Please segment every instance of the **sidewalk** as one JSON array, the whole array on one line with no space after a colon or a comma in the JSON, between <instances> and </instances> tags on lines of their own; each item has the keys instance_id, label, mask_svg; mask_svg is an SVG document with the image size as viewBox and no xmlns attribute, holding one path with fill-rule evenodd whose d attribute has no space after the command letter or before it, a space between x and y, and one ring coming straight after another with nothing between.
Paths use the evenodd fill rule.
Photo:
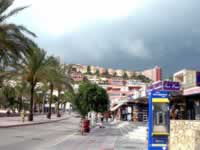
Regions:
<instances>
[{"instance_id":1,"label":"sidewalk","mask_svg":"<svg viewBox=\"0 0 200 150\"><path fill-rule=\"evenodd\" d=\"M127 122L117 121L113 121L111 122L105 122L103 123L105 127L106 128L100 128L97 126L96 128L92 129L90 133L86 134L83 136L79 133L77 133L65 138L52 146L53 145L49 145L46 147L41 147L42 150L66 150L66 148L70 150L74 150L72 149L79 150L146 150L147 146L145 142L146 135L145 130L146 132L146 124L140 123ZM137 134L138 137L131 135L129 135L130 133L135 134Z\"/></svg>"},{"instance_id":2,"label":"sidewalk","mask_svg":"<svg viewBox=\"0 0 200 150\"><path fill-rule=\"evenodd\" d=\"M23 126L32 125L41 124L55 122L59 121L64 120L70 117L70 115L68 114L62 114L62 116L58 118L56 115L57 114L52 114L51 119L48 119L47 120L46 115L40 115L34 116L34 120L32 121L27 121L28 117L25 117L25 121L23 122L22 122L20 117L1 117L0 120L0 128L5 128L14 127Z\"/></svg>"}]
</instances>

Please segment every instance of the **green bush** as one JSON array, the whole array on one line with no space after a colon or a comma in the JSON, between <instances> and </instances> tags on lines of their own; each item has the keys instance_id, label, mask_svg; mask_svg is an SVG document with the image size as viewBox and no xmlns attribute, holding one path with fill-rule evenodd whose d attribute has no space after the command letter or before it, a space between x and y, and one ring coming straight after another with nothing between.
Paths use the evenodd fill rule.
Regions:
<instances>
[{"instance_id":1,"label":"green bush","mask_svg":"<svg viewBox=\"0 0 200 150\"><path fill-rule=\"evenodd\" d=\"M99 112L104 112L108 110L109 106L109 99L106 90L101 87L100 88L97 84L93 84L89 82L82 82L79 87L79 90L74 99L74 102L73 102L76 109L82 116L83 117L85 117L86 116L88 112L92 111Z\"/></svg>"}]
</instances>

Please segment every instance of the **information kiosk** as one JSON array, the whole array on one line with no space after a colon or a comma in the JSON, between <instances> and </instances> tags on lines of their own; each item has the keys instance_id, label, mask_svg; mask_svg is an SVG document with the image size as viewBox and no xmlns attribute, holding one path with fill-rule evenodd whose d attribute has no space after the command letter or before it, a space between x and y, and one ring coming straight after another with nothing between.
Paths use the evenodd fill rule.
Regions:
<instances>
[{"instance_id":1,"label":"information kiosk","mask_svg":"<svg viewBox=\"0 0 200 150\"><path fill-rule=\"evenodd\" d=\"M149 92L149 100L148 98L149 105L149 109L148 128L148 150L168 150L168 138L170 131L170 121L169 102L169 92L165 91L153 91Z\"/></svg>"},{"instance_id":2,"label":"information kiosk","mask_svg":"<svg viewBox=\"0 0 200 150\"><path fill-rule=\"evenodd\" d=\"M172 94L172 92L179 92L180 90L180 86L179 82L167 81L159 81L152 84L152 85L148 87L148 97L149 109L148 128L148 150L168 150L169 141L168 143L168 137L170 133L170 107L169 103L170 103L169 99Z\"/></svg>"}]
</instances>

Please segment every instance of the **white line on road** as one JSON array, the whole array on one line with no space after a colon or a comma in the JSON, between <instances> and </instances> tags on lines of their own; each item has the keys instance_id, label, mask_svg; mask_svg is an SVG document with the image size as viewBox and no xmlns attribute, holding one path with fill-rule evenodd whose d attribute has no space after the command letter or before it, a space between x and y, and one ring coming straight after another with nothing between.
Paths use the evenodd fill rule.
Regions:
<instances>
[{"instance_id":1,"label":"white line on road","mask_svg":"<svg viewBox=\"0 0 200 150\"><path fill-rule=\"evenodd\" d=\"M55 139L53 142L51 141L52 142L48 141L49 142L45 144L40 146L40 147L37 148L37 150L43 150L47 149L51 147L53 147L63 142L64 142L71 137L77 134L75 133L59 138Z\"/></svg>"}]
</instances>

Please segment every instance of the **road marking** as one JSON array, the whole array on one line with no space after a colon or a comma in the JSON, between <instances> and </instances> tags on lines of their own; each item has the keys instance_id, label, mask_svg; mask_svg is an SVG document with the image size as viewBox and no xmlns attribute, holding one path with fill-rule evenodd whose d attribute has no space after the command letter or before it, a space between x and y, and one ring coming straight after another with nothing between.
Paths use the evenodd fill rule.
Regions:
<instances>
[{"instance_id":1,"label":"road marking","mask_svg":"<svg viewBox=\"0 0 200 150\"><path fill-rule=\"evenodd\" d=\"M53 142L44 144L45 145L41 145L37 150L42 150L47 149L51 147L53 147L65 141L71 137L77 134L75 133L68 135L64 137L55 139Z\"/></svg>"}]
</instances>

